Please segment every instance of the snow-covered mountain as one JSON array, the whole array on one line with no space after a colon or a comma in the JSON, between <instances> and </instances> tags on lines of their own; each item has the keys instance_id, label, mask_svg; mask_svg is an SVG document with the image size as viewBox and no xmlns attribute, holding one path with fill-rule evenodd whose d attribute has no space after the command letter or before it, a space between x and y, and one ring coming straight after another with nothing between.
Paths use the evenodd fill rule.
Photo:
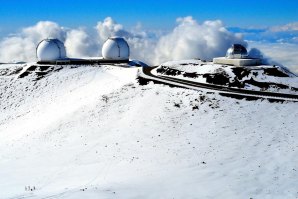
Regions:
<instances>
[{"instance_id":1,"label":"snow-covered mountain","mask_svg":"<svg viewBox=\"0 0 298 199\"><path fill-rule=\"evenodd\" d=\"M61 199L78 198L231 198L283 198L297 198L298 160L298 135L297 130L298 104L293 102L279 102L271 103L266 100L249 101L230 98L211 93L180 88L173 88L160 84L139 85L137 79L138 68L132 67L125 68L117 66L32 66L28 64L12 65L2 64L0 71L0 198L57 198Z\"/></svg>"},{"instance_id":2,"label":"snow-covered mountain","mask_svg":"<svg viewBox=\"0 0 298 199\"><path fill-rule=\"evenodd\" d=\"M240 67L228 65L216 64L212 62L207 62L203 60L181 60L179 61L170 61L162 64L156 69L156 74L160 75L176 77L176 78L190 80L196 82L206 83L220 85L228 87L239 88L250 90L263 91L276 92L283 93L298 94L298 79L296 75L284 67L267 65Z\"/></svg>"}]
</instances>

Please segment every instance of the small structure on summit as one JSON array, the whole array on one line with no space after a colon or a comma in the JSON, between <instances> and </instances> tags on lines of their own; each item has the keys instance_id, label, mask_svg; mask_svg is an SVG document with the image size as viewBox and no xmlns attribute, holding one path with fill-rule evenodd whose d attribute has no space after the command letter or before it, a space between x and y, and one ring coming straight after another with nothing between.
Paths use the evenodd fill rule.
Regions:
<instances>
[{"instance_id":1,"label":"small structure on summit","mask_svg":"<svg viewBox=\"0 0 298 199\"><path fill-rule=\"evenodd\" d=\"M248 58L248 54L247 49L243 46L239 44L233 44L232 47L231 47L227 50L226 57L226 58L233 59L239 59Z\"/></svg>"},{"instance_id":2,"label":"small structure on summit","mask_svg":"<svg viewBox=\"0 0 298 199\"><path fill-rule=\"evenodd\" d=\"M127 42L123 39L125 38L117 37L110 37L103 45L102 49L102 53L103 59L110 60L129 60L130 52L129 46Z\"/></svg>"},{"instance_id":3,"label":"small structure on summit","mask_svg":"<svg viewBox=\"0 0 298 199\"><path fill-rule=\"evenodd\" d=\"M249 57L248 53L246 48L240 44L233 44L231 48L228 49L225 57L222 57L214 58L213 61L214 64L223 64L237 66L239 67L244 66L256 66L261 64L261 60L259 59Z\"/></svg>"},{"instance_id":4,"label":"small structure on summit","mask_svg":"<svg viewBox=\"0 0 298 199\"><path fill-rule=\"evenodd\" d=\"M47 61L54 61L64 59L66 59L66 52L64 44L59 40L57 39L44 39L37 45L36 50L36 54L38 61L44 62Z\"/></svg>"}]
</instances>

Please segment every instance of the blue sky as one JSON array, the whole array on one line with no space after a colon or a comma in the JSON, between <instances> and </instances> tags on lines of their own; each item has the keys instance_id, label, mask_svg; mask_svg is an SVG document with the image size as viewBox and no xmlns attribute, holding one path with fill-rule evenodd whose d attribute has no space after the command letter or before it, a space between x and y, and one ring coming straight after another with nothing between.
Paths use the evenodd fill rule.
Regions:
<instances>
[{"instance_id":1,"label":"blue sky","mask_svg":"<svg viewBox=\"0 0 298 199\"><path fill-rule=\"evenodd\" d=\"M239 1L215 0L209 1L187 0L161 0L157 1L151 0L144 0L140 1L134 0L117 1L113 0L108 1L94 0L74 0L70 1L62 0L1 0L0 13L0 32L4 34L20 28L32 25L41 20L49 20L54 21L63 26L70 27L75 27L82 26L91 27L104 18L110 15L114 19L128 28L132 27L139 22L147 29L170 29L175 26L175 19L178 17L191 16L200 22L200 21L220 19L229 27L252 27L256 28L286 24L291 22L298 21L298 1L294 0L259 0Z\"/></svg>"}]
</instances>

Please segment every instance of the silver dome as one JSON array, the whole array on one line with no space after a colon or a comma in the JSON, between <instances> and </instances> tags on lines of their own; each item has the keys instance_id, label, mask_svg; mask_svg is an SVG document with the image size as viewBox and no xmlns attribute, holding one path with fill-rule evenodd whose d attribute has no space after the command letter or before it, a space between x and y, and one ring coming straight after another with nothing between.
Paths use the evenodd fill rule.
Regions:
<instances>
[{"instance_id":1,"label":"silver dome","mask_svg":"<svg viewBox=\"0 0 298 199\"><path fill-rule=\"evenodd\" d=\"M246 58L248 57L248 53L246 48L240 44L233 44L231 48L228 49L226 54L226 58L233 59L239 59Z\"/></svg>"},{"instance_id":2,"label":"silver dome","mask_svg":"<svg viewBox=\"0 0 298 199\"><path fill-rule=\"evenodd\" d=\"M113 60L127 60L129 59L130 51L128 43L126 42L124 38L118 37L111 37L103 44L102 51L102 55L104 59Z\"/></svg>"},{"instance_id":3,"label":"silver dome","mask_svg":"<svg viewBox=\"0 0 298 199\"><path fill-rule=\"evenodd\" d=\"M66 58L66 52L64 44L59 40L57 39L43 39L37 46L36 51L36 55L38 59L38 61L52 61Z\"/></svg>"}]
</instances>

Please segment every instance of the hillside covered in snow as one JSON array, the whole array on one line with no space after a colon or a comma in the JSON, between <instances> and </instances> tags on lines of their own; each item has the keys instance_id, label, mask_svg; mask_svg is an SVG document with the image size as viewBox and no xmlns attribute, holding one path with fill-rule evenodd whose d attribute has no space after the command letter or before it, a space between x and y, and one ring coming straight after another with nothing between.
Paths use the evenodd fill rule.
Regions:
<instances>
[{"instance_id":1,"label":"hillside covered in snow","mask_svg":"<svg viewBox=\"0 0 298 199\"><path fill-rule=\"evenodd\" d=\"M170 61L160 65L156 70L156 74L161 75L174 77L176 78L189 80L197 82L213 84L220 85L228 87L239 88L250 90L274 92L285 93L298 94L298 77L287 69L283 67L272 65L249 66L245 67L240 67L228 65L218 64L214 64L211 62L207 62L203 60L181 60L179 61Z\"/></svg>"},{"instance_id":2,"label":"hillside covered in snow","mask_svg":"<svg viewBox=\"0 0 298 199\"><path fill-rule=\"evenodd\" d=\"M71 199L92 198L245 198L261 199L270 198L290 199L298 197L297 185L298 173L298 137L297 128L298 104L293 102L270 102L266 100L246 101L221 96L213 93L173 87L160 84L139 85L137 79L138 67L102 66L44 66L25 64L2 64L0 70L0 199L33 198ZM180 77L187 73L197 75L204 69L185 62L176 66L175 70L185 72L176 75ZM254 69L242 78L268 82L269 75L264 74L264 70ZM289 86L285 91L296 92L288 88L297 87L297 78L281 77L275 79L276 83ZM224 72L217 65L209 70ZM169 73L169 64L159 67ZM227 79L229 84L234 73L228 73ZM195 81L209 81L196 76ZM224 71L234 71L229 66Z\"/></svg>"}]
</instances>

